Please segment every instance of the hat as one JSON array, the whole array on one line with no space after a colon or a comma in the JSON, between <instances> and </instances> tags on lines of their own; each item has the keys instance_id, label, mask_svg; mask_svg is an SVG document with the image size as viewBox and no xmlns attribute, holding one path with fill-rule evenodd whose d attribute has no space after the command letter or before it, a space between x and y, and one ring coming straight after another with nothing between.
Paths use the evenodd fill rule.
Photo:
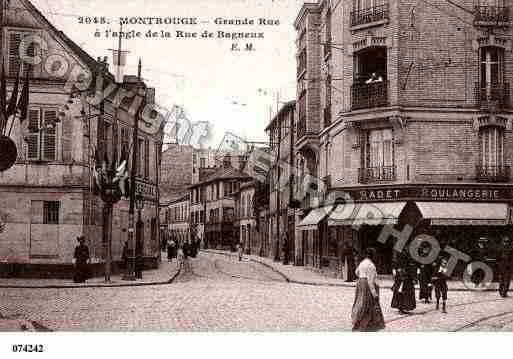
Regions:
<instances>
[{"instance_id":1,"label":"hat","mask_svg":"<svg viewBox=\"0 0 513 359\"><path fill-rule=\"evenodd\" d=\"M78 236L77 239L77 241L82 242L86 241L85 240L85 236Z\"/></svg>"}]
</instances>

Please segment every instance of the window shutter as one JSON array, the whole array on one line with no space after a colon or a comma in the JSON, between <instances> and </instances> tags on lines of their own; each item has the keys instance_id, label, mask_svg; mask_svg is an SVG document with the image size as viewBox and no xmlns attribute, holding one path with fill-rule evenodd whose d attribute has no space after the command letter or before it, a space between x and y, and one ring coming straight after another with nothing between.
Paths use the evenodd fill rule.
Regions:
<instances>
[{"instance_id":1,"label":"window shutter","mask_svg":"<svg viewBox=\"0 0 513 359\"><path fill-rule=\"evenodd\" d=\"M42 132L43 136L42 147L43 155L43 159L49 161L56 161L56 130L57 112L54 110L44 110L44 125L44 129Z\"/></svg>"},{"instance_id":2,"label":"window shutter","mask_svg":"<svg viewBox=\"0 0 513 359\"><path fill-rule=\"evenodd\" d=\"M62 134L61 138L62 152L62 161L67 162L72 161L72 142L73 124L73 120L70 116L62 121Z\"/></svg>"},{"instance_id":3,"label":"window shutter","mask_svg":"<svg viewBox=\"0 0 513 359\"><path fill-rule=\"evenodd\" d=\"M8 72L9 76L14 77L18 74L20 66L19 51L19 47L22 40L22 33L16 32L9 32L9 47Z\"/></svg>"},{"instance_id":4,"label":"window shutter","mask_svg":"<svg viewBox=\"0 0 513 359\"><path fill-rule=\"evenodd\" d=\"M30 160L40 160L39 144L40 140L39 141L40 130L39 132L40 120L40 114L41 114L39 109L30 109L28 113L28 134L26 138L27 148L27 158Z\"/></svg>"}]
</instances>

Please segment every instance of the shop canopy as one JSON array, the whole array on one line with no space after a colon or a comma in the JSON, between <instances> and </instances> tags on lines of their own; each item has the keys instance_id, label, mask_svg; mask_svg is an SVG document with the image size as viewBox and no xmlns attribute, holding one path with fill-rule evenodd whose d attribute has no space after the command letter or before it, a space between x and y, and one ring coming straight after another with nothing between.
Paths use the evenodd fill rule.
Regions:
<instances>
[{"instance_id":1,"label":"shop canopy","mask_svg":"<svg viewBox=\"0 0 513 359\"><path fill-rule=\"evenodd\" d=\"M297 225L302 230L308 230L317 229L317 225L334 209L334 205L328 205L330 206L321 207L313 210Z\"/></svg>"},{"instance_id":2,"label":"shop canopy","mask_svg":"<svg viewBox=\"0 0 513 359\"><path fill-rule=\"evenodd\" d=\"M437 225L441 226L448 225L467 225L490 226L499 226L507 224L508 212L508 205L503 203L478 203L448 202L415 202L420 211L424 219L431 219L431 225Z\"/></svg>"},{"instance_id":3,"label":"shop canopy","mask_svg":"<svg viewBox=\"0 0 513 359\"><path fill-rule=\"evenodd\" d=\"M377 202L375 203L343 204L337 206L337 208L330 214L328 221L328 226L353 225L376 225L397 224L398 219L406 204L406 202Z\"/></svg>"}]
</instances>

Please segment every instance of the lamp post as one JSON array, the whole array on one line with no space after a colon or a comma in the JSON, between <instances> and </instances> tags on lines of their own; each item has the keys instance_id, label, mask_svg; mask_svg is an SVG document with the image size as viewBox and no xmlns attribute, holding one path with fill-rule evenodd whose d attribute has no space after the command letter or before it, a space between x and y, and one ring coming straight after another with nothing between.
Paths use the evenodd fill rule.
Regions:
<instances>
[{"instance_id":1,"label":"lamp post","mask_svg":"<svg viewBox=\"0 0 513 359\"><path fill-rule=\"evenodd\" d=\"M141 194L136 197L135 205L137 210L136 238L136 242L134 255L136 263L135 266L135 277L140 279L142 278L143 256L143 250L144 246L143 239L144 234L142 231L142 211L144 207L145 203L144 198Z\"/></svg>"}]
</instances>

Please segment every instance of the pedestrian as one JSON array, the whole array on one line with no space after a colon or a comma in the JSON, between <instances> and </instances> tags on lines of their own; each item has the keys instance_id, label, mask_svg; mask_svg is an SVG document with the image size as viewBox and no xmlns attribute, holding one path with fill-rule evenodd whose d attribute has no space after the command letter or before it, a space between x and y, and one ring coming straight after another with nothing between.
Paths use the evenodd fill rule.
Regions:
<instances>
[{"instance_id":1,"label":"pedestrian","mask_svg":"<svg viewBox=\"0 0 513 359\"><path fill-rule=\"evenodd\" d=\"M421 264L418 270L418 279L420 288L419 293L419 299L424 301L427 305L432 299L432 292L433 288L432 283L433 267L432 262L428 264ZM421 248L420 253L421 257L427 257L432 249L428 246Z\"/></svg>"},{"instance_id":2,"label":"pedestrian","mask_svg":"<svg viewBox=\"0 0 513 359\"><path fill-rule=\"evenodd\" d=\"M176 244L174 240L172 239L168 239L167 244L167 258L170 263L172 260L175 249Z\"/></svg>"},{"instance_id":3,"label":"pedestrian","mask_svg":"<svg viewBox=\"0 0 513 359\"><path fill-rule=\"evenodd\" d=\"M364 258L355 271L358 278L356 287L355 298L352 309L351 318L353 327L352 328L353 331L377 331L385 328L385 324L384 319L379 301L379 286L376 281L377 277L377 272L374 263L376 251L372 248L367 248Z\"/></svg>"},{"instance_id":4,"label":"pedestrian","mask_svg":"<svg viewBox=\"0 0 513 359\"><path fill-rule=\"evenodd\" d=\"M355 269L356 265L355 260L355 256L354 249L351 243L345 243L343 251L343 255L345 263L347 267L347 277L345 281L346 282L351 282L355 281Z\"/></svg>"},{"instance_id":5,"label":"pedestrian","mask_svg":"<svg viewBox=\"0 0 513 359\"><path fill-rule=\"evenodd\" d=\"M121 259L121 263L120 268L125 269L129 268L128 267L128 259L129 255L128 241L125 241L122 251Z\"/></svg>"},{"instance_id":6,"label":"pedestrian","mask_svg":"<svg viewBox=\"0 0 513 359\"><path fill-rule=\"evenodd\" d=\"M238 260L241 261L242 261L243 255L243 246L241 242L238 242L236 246L238 254Z\"/></svg>"},{"instance_id":7,"label":"pedestrian","mask_svg":"<svg viewBox=\"0 0 513 359\"><path fill-rule=\"evenodd\" d=\"M398 309L401 314L406 314L416 308L415 290L414 283L416 280L416 267L408 259L405 255L399 253L398 258L394 266L393 272L394 278L394 283L392 287L393 295L391 305L392 308Z\"/></svg>"},{"instance_id":8,"label":"pedestrian","mask_svg":"<svg viewBox=\"0 0 513 359\"><path fill-rule=\"evenodd\" d=\"M183 249L181 245L179 245L177 249L177 259L179 266L180 270L182 270L184 266L184 254Z\"/></svg>"},{"instance_id":9,"label":"pedestrian","mask_svg":"<svg viewBox=\"0 0 513 359\"><path fill-rule=\"evenodd\" d=\"M500 296L504 298L508 296L508 292L512 276L512 258L511 253L507 252L503 252L497 264L498 271L499 277L499 292Z\"/></svg>"},{"instance_id":10,"label":"pedestrian","mask_svg":"<svg viewBox=\"0 0 513 359\"><path fill-rule=\"evenodd\" d=\"M442 312L446 314L446 305L448 290L447 282L448 276L448 271L447 267L448 261L446 257L442 257L435 262L435 268L433 276L433 283L435 291L436 303L436 310L439 310L440 297L442 300Z\"/></svg>"},{"instance_id":11,"label":"pedestrian","mask_svg":"<svg viewBox=\"0 0 513 359\"><path fill-rule=\"evenodd\" d=\"M285 231L282 238L283 244L282 250L283 254L283 264L286 265L288 264L289 260L289 240L288 233Z\"/></svg>"},{"instance_id":12,"label":"pedestrian","mask_svg":"<svg viewBox=\"0 0 513 359\"><path fill-rule=\"evenodd\" d=\"M79 245L75 247L74 255L75 267L75 271L73 279L75 283L84 283L90 276L90 272L89 268L90 258L89 250L87 245L85 245L85 237L80 235L77 239Z\"/></svg>"}]
</instances>

